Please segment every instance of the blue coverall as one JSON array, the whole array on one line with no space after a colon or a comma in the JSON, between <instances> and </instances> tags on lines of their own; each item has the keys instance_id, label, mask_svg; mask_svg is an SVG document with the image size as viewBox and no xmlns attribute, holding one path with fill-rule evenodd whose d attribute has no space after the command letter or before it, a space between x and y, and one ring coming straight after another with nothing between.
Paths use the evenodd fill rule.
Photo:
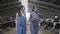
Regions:
<instances>
[{"instance_id":1,"label":"blue coverall","mask_svg":"<svg viewBox=\"0 0 60 34\"><path fill-rule=\"evenodd\" d=\"M24 16L20 16L18 20L17 29L17 33L20 34L26 34L26 17Z\"/></svg>"}]
</instances>

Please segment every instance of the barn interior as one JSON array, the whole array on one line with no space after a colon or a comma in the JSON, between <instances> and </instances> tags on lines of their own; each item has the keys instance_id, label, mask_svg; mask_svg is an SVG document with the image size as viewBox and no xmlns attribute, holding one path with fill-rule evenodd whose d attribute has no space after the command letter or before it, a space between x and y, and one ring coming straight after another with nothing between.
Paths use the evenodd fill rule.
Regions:
<instances>
[{"instance_id":1,"label":"barn interior","mask_svg":"<svg viewBox=\"0 0 60 34\"><path fill-rule=\"evenodd\" d=\"M21 10L20 9L22 5L20 0L0 0L0 18L4 18L5 22L4 20L1 24L0 22L0 33L3 34L17 34L16 28L16 24L14 20L10 21L12 20L9 18L14 18L15 17L17 12ZM53 22L55 16L59 16L60 19L60 0L27 0L28 2L28 13L32 12L32 7L35 6L39 9L37 11L43 15L41 16L43 16L41 20L48 19L46 18L51 19L52 19ZM41 29L39 25L40 30L39 28L39 34L56 34L56 33L55 29L48 30L44 30L44 28L42 26ZM31 34L30 31L30 24L29 20L25 20L27 21L27 34ZM60 33L59 29L57 32L60 34L59 31ZM7 22L6 20L7 18ZM23 1L24 0L22 0L22 1ZM59 21L60 23L60 20Z\"/></svg>"}]
</instances>

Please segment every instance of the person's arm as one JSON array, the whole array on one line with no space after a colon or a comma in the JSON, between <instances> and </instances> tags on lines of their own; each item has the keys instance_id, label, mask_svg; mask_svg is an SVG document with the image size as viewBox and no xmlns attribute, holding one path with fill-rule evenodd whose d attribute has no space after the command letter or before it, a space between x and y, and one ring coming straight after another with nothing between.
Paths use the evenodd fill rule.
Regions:
<instances>
[{"instance_id":1,"label":"person's arm","mask_svg":"<svg viewBox=\"0 0 60 34\"><path fill-rule=\"evenodd\" d=\"M16 13L16 17L15 21L16 25L16 29L17 31L17 27L18 17L18 13Z\"/></svg>"},{"instance_id":2,"label":"person's arm","mask_svg":"<svg viewBox=\"0 0 60 34\"><path fill-rule=\"evenodd\" d=\"M31 17L32 17L30 13L30 16L29 21L31 21Z\"/></svg>"},{"instance_id":3,"label":"person's arm","mask_svg":"<svg viewBox=\"0 0 60 34\"><path fill-rule=\"evenodd\" d=\"M33 21L35 19L32 18L32 14L30 14L30 16L29 21Z\"/></svg>"}]
</instances>

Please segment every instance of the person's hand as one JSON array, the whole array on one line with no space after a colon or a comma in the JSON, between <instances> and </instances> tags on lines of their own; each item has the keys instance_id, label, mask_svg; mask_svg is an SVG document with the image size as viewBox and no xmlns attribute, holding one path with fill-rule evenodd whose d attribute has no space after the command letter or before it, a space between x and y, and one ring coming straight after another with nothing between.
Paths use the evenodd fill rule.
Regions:
<instances>
[{"instance_id":1,"label":"person's hand","mask_svg":"<svg viewBox=\"0 0 60 34\"><path fill-rule=\"evenodd\" d=\"M38 21L39 21L39 18L37 18L33 20Z\"/></svg>"},{"instance_id":2,"label":"person's hand","mask_svg":"<svg viewBox=\"0 0 60 34\"><path fill-rule=\"evenodd\" d=\"M33 17L31 20L30 18L30 21L34 21Z\"/></svg>"},{"instance_id":3,"label":"person's hand","mask_svg":"<svg viewBox=\"0 0 60 34\"><path fill-rule=\"evenodd\" d=\"M36 19L31 19L31 21L34 21Z\"/></svg>"}]
</instances>

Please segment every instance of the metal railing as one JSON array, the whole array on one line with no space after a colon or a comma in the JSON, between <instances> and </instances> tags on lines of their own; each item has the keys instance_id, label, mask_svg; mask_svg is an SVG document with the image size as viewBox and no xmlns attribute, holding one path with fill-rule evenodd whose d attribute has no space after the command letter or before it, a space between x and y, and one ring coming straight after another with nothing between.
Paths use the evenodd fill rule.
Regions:
<instances>
[{"instance_id":1,"label":"metal railing","mask_svg":"<svg viewBox=\"0 0 60 34\"><path fill-rule=\"evenodd\" d=\"M47 5L50 5L49 3L42 2L38 1L34 1L35 3L38 2L44 4L46 4L46 6L44 6L32 3L31 1L29 4L30 5L31 5L44 8L45 9L53 12L58 13L60 14L60 10L55 9L47 7ZM52 4L51 5L54 6L58 8L59 7L60 8L59 6Z\"/></svg>"}]
</instances>

